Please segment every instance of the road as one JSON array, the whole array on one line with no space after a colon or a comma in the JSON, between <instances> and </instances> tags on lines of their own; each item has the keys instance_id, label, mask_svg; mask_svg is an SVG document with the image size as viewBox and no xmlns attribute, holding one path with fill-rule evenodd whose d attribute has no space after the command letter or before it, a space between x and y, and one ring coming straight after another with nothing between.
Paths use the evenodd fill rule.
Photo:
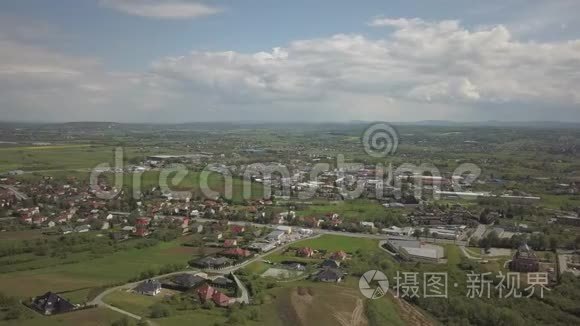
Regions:
<instances>
[{"instance_id":1,"label":"road","mask_svg":"<svg viewBox=\"0 0 580 326\"><path fill-rule=\"evenodd\" d=\"M142 281L138 281L107 289L99 294L92 300L86 303L89 305L95 305L113 310L134 319L140 320L142 317L123 310L105 303L103 300L106 296L116 291L122 290L126 291L134 288ZM227 274L232 273L258 260L260 260L265 256L280 250L294 243L302 240L315 238L321 235L316 235L312 237L300 239L287 243L268 252L255 256L241 264L220 270L211 270L211 272L221 274ZM249 293L246 287L238 278L238 277L232 274L235 281L241 292L241 296L235 299L238 302L247 304L250 302ZM175 275L187 273L192 274L198 273L200 271L187 270L183 270L153 277L152 279L160 279L169 277ZM158 325L154 322L149 320L149 324L153 326Z\"/></svg>"},{"instance_id":2,"label":"road","mask_svg":"<svg viewBox=\"0 0 580 326\"><path fill-rule=\"evenodd\" d=\"M249 304L250 302L249 293L245 285L240 281L236 275L232 274L233 278L241 292L241 293L240 297L235 300L240 303Z\"/></svg>"},{"instance_id":3,"label":"road","mask_svg":"<svg viewBox=\"0 0 580 326\"><path fill-rule=\"evenodd\" d=\"M95 305L113 310L129 317L140 321L142 317L116 307L109 305L102 300L108 295L116 291L123 290L127 291L132 289L136 286L142 281L128 283L120 286L107 289L98 295L92 300L86 303L89 305ZM153 277L153 279L159 279L168 277L173 275L184 274L184 273L193 274L198 273L198 271L186 270L182 271L174 272ZM154 322L149 320L149 324L153 326L158 325Z\"/></svg>"}]
</instances>

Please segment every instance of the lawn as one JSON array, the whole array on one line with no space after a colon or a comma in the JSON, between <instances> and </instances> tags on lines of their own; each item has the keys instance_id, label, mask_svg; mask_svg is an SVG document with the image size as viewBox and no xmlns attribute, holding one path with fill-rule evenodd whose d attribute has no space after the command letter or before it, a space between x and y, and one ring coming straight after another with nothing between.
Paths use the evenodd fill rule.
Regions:
<instances>
[{"instance_id":1,"label":"lawn","mask_svg":"<svg viewBox=\"0 0 580 326\"><path fill-rule=\"evenodd\" d=\"M132 313L141 316L148 317L149 311L149 307L156 303L161 301L162 297L161 295L155 296L156 297L150 296L142 295L130 292L123 290L119 290L109 294L104 298L104 302L113 306Z\"/></svg>"},{"instance_id":2,"label":"lawn","mask_svg":"<svg viewBox=\"0 0 580 326\"><path fill-rule=\"evenodd\" d=\"M377 201L360 199L355 200L341 201L335 202L317 203L310 205L304 210L297 211L298 216L320 216L329 213L337 213L342 217L349 220L358 221L381 216L385 216L387 213L386 209L380 205Z\"/></svg>"},{"instance_id":3,"label":"lawn","mask_svg":"<svg viewBox=\"0 0 580 326\"><path fill-rule=\"evenodd\" d=\"M361 238L336 235L330 235L326 234L319 237L311 239L307 239L293 244L292 247L309 247L318 250L337 251L342 250L349 253L353 253L359 249L365 251L374 251L379 250L378 245L378 240L374 239Z\"/></svg>"}]
</instances>

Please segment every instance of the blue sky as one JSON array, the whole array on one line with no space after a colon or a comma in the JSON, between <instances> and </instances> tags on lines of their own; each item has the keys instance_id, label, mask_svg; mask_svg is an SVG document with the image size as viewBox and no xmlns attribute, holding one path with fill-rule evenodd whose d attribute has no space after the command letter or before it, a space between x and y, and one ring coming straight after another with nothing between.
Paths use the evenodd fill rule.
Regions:
<instances>
[{"instance_id":1,"label":"blue sky","mask_svg":"<svg viewBox=\"0 0 580 326\"><path fill-rule=\"evenodd\" d=\"M164 122L231 119L264 120L324 120L381 119L399 121L434 119L461 120L580 120L580 94L564 86L578 81L580 25L574 14L580 11L578 1L526 1L522 0L488 1L449 0L431 1L346 1L342 0L294 1L241 0L229 1L162 0L7 0L0 3L0 109L4 120L71 120L160 121Z\"/></svg>"}]
</instances>

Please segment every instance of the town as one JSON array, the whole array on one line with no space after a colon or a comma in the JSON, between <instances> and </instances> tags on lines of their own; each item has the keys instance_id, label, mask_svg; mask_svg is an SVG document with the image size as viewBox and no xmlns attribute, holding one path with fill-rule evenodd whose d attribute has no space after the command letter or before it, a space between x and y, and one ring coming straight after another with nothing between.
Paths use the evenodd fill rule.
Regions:
<instances>
[{"instance_id":1,"label":"town","mask_svg":"<svg viewBox=\"0 0 580 326\"><path fill-rule=\"evenodd\" d=\"M523 278L540 273L547 278L543 286L555 290L567 283L569 275L579 276L580 247L578 206L550 204L554 197L573 198L577 195L580 179L519 178L483 174L474 179L470 172L407 164L391 165L352 161L329 153L325 156L306 154L277 162L282 154L241 144L239 149L230 149L225 153L210 152L211 144L187 145L187 154L160 154L158 146L130 148L128 162L121 166L86 168L70 163L67 171L25 168L8 170L0 178L0 228L3 294L10 303L5 308L5 318L22 321L42 318L70 318L93 313L100 323L146 323L155 325L204 318L223 323L272 323L275 314L268 312L288 308L283 299L297 297L292 309L299 309L301 300L335 300L347 309L360 304L353 286L366 271L379 268L393 281L399 273L449 271L458 279L460 272L513 273ZM404 324L433 324L437 311L396 296L383 303L394 309L389 316ZM36 146L43 152L31 151L42 163L44 152L70 151L82 157L102 148L44 144ZM365 318L383 320L375 305L368 304ZM315 320L330 323L334 316L315 313ZM32 279L31 288L15 286L22 278ZM171 141L168 153L175 153L182 144ZM539 191L536 185L553 181L553 185ZM18 155L18 146L3 148ZM37 277L54 274L49 282ZM116 161L114 150L109 158L105 162ZM186 178L175 177L185 170ZM391 292L400 290L391 283Z\"/></svg>"}]
</instances>

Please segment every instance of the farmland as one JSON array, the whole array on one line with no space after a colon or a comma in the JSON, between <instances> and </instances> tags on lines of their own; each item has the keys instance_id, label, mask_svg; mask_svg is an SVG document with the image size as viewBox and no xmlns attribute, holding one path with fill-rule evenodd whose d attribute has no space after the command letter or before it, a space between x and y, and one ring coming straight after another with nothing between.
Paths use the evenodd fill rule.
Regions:
<instances>
[{"instance_id":1,"label":"farmland","mask_svg":"<svg viewBox=\"0 0 580 326\"><path fill-rule=\"evenodd\" d=\"M103 257L77 263L54 266L27 271L0 274L0 284L5 294L22 297L34 296L47 291L60 292L91 288L118 283L124 283L137 276L140 272L158 269L169 264L185 264L192 256L190 252L173 249L181 247L179 241L167 243L161 243L152 248L134 249L115 253Z\"/></svg>"}]
</instances>

